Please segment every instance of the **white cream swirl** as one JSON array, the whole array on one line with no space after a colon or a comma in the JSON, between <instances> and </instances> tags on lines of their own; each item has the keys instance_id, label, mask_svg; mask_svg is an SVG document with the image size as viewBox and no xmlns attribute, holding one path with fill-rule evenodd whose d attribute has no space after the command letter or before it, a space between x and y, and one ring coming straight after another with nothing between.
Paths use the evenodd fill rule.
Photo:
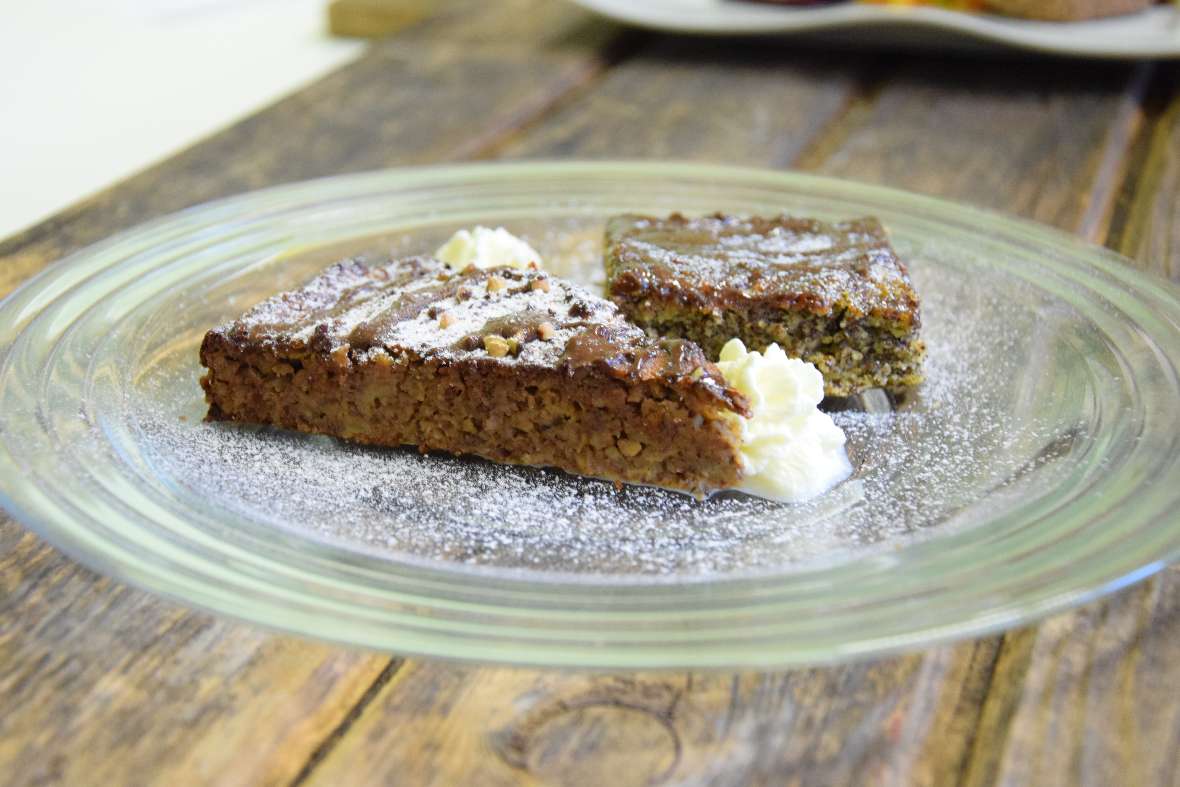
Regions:
<instances>
[{"instance_id":1,"label":"white cream swirl","mask_svg":"<svg viewBox=\"0 0 1180 787\"><path fill-rule=\"evenodd\" d=\"M735 337L724 346L717 364L729 384L750 400L751 417L733 416L739 419L742 439L741 454L747 471L740 491L782 502L801 502L823 493L848 476L851 470L845 449L845 435L829 416L816 408L823 397L823 378L813 364L788 357L777 344L771 344L764 353L748 352L742 342Z\"/></svg>"},{"instance_id":2,"label":"white cream swirl","mask_svg":"<svg viewBox=\"0 0 1180 787\"><path fill-rule=\"evenodd\" d=\"M472 264L481 269L503 266L526 268L531 264L541 267L541 256L525 241L512 234L502 227L491 229L479 225L472 230L459 230L435 252L435 257L458 271Z\"/></svg>"}]
</instances>

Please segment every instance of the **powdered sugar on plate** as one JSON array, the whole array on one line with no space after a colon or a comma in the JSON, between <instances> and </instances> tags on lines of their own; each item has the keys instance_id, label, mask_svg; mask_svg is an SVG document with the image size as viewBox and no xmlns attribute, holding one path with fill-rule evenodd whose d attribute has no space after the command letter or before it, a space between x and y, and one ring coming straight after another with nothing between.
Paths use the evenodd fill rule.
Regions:
<instances>
[{"instance_id":1,"label":"powdered sugar on plate","mask_svg":"<svg viewBox=\"0 0 1180 787\"><path fill-rule=\"evenodd\" d=\"M440 455L422 456L412 449L377 449L270 429L204 423L196 351L178 352L139 375L127 408L157 482L216 511L374 554L522 569L599 574L691 576L817 564L896 547L919 535L967 527L1004 505L1003 489L1037 481L1069 464L1071 423L1032 415L1020 402L1037 391L1025 371L1036 352L1037 324L1046 318L1033 306L967 274L924 264L921 257L911 258L911 272L923 302L924 335L928 343L927 384L894 410L880 393L833 415L847 435L854 476L820 499L801 505L782 505L738 494L724 494L705 501L657 489L624 487L544 469L513 467ZM601 286L597 233L556 230L528 236L556 273ZM988 512L976 511L975 502L990 494Z\"/></svg>"}]
</instances>

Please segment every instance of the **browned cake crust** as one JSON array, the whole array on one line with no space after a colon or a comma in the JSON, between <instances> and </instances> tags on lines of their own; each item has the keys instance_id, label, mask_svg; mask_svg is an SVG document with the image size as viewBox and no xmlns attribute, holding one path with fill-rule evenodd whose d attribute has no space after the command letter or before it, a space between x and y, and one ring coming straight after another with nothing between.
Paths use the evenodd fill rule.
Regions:
<instances>
[{"instance_id":1,"label":"browned cake crust","mask_svg":"<svg viewBox=\"0 0 1180 787\"><path fill-rule=\"evenodd\" d=\"M584 475L675 488L699 494L736 485L742 472L734 413L747 414L747 404L692 342L654 340L624 320L612 304L539 271L507 268L455 272L429 257L372 263L354 259L333 266L300 290L275 296L233 322L208 332L200 349L209 420L249 422L335 436L362 443L472 454L500 462L556 467Z\"/></svg>"},{"instance_id":2,"label":"browned cake crust","mask_svg":"<svg viewBox=\"0 0 1180 787\"><path fill-rule=\"evenodd\" d=\"M1072 21L1120 15L1144 10L1154 4L1155 0L986 0L985 5L991 10L1007 15L1049 21Z\"/></svg>"},{"instance_id":3,"label":"browned cake crust","mask_svg":"<svg viewBox=\"0 0 1180 787\"><path fill-rule=\"evenodd\" d=\"M606 233L607 293L631 320L655 335L686 338L700 345L714 359L728 340L737 336L750 348L760 350L777 342L787 354L815 364L824 376L827 396L847 396L868 388L902 389L919 383L924 346L918 336L920 307L905 267L895 254L880 223L873 218L834 224L783 216L774 218L737 218L719 214L694 219L675 214L666 218L626 215L609 220Z\"/></svg>"}]
</instances>

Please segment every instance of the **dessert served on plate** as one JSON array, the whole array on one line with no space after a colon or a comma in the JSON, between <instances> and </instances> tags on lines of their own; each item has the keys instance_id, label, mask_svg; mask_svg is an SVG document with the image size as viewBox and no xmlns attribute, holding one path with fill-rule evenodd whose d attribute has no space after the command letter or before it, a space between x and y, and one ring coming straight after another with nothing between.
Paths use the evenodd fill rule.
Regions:
<instances>
[{"instance_id":1,"label":"dessert served on plate","mask_svg":"<svg viewBox=\"0 0 1180 787\"><path fill-rule=\"evenodd\" d=\"M968 12L981 11L1022 18L1057 22L1086 20L1127 14L1141 11L1168 0L858 0L862 2L879 5L919 6L930 6ZM849 0L761 0L756 1L784 5L808 5L841 3Z\"/></svg>"},{"instance_id":2,"label":"dessert served on plate","mask_svg":"<svg viewBox=\"0 0 1180 787\"><path fill-rule=\"evenodd\" d=\"M629 320L616 304L540 269L540 257L528 244L505 231L479 228L458 233L433 255L398 259L351 258L332 266L298 290L273 296L233 321L208 332L200 349L209 420L265 424L369 444L468 454L503 463L550 466L586 476L680 490L701 496L730 488L781 501L803 501L825 491L850 473L842 431L818 408L826 386L819 370L753 330L722 340L714 331L705 337L716 363L691 339L655 335ZM857 259L882 259L870 275L895 274L896 259L878 249L873 228L855 224L874 251L857 250ZM752 286L748 268L735 268L727 257L718 261L734 292ZM829 363L839 374L828 390L851 390L848 369ZM750 227L789 226L790 219L750 220ZM910 293L911 316L906 329L916 329L916 302ZM613 229L642 222L629 218L612 222ZM895 384L917 378L900 374L887 380ZM710 225L738 220L710 218ZM806 280L818 289L824 278ZM746 337L758 344L747 351Z\"/></svg>"},{"instance_id":3,"label":"dessert served on plate","mask_svg":"<svg viewBox=\"0 0 1180 787\"><path fill-rule=\"evenodd\" d=\"M1158 0L985 0L984 5L986 9L1000 14L1024 18L1049 21L1072 21L1101 18L1139 12L1156 4Z\"/></svg>"},{"instance_id":4,"label":"dessert served on plate","mask_svg":"<svg viewBox=\"0 0 1180 787\"><path fill-rule=\"evenodd\" d=\"M630 320L656 334L691 339L715 359L729 338L737 337L756 351L777 343L787 354L815 365L822 372L828 396L846 397L870 388L905 389L921 382L921 363L925 350L919 335L919 303L905 267L894 252L879 221L869 218L835 224L789 217L741 218L718 214L694 219L675 214L666 218L626 215L611 218L606 231L607 292Z\"/></svg>"}]
</instances>

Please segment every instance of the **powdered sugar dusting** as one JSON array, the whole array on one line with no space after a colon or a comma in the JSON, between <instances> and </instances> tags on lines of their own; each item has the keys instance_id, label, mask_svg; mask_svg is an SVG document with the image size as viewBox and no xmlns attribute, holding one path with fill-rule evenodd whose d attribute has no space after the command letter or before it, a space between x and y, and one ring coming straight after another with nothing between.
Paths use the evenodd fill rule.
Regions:
<instances>
[{"instance_id":1,"label":"powdered sugar dusting","mask_svg":"<svg viewBox=\"0 0 1180 787\"><path fill-rule=\"evenodd\" d=\"M904 268L900 265L879 222L873 219L834 223L788 217L748 219L721 215L687 218L675 214L667 218L622 215L608 222L610 275L632 277L633 297L676 300L684 293L731 293L731 297L793 300L801 294L822 309L846 308L862 314L908 310L910 291Z\"/></svg>"},{"instance_id":2,"label":"powdered sugar dusting","mask_svg":"<svg viewBox=\"0 0 1180 787\"><path fill-rule=\"evenodd\" d=\"M910 266L916 289L922 294L924 332L929 348L928 383L896 412L845 410L833 416L847 434L855 475L826 495L803 505L781 505L733 493L704 501L662 490L616 486L549 470L501 466L481 461L354 446L331 439L203 422L195 353L180 353L144 373L127 407L140 432L144 451L162 483L208 508L377 554L529 570L656 576L702 576L838 560L868 551L888 550L917 536L970 526L983 517L975 502L989 494L989 516L1005 504L1003 489L1017 489L1032 477L1041 485L1068 465L1070 423L1041 421L1019 403L1031 393L1021 381L1037 352L1036 327L1046 314L1006 294L1002 279L982 287L978 276L923 264L919 256ZM599 267L597 243L589 232L568 243L560 264L592 282ZM557 246L558 238L535 235L527 239L547 258Z\"/></svg>"},{"instance_id":3,"label":"powdered sugar dusting","mask_svg":"<svg viewBox=\"0 0 1180 787\"><path fill-rule=\"evenodd\" d=\"M553 367L564 355L568 340L591 325L608 326L615 341L650 344L643 330L627 322L614 304L589 291L536 269L467 269L459 272L432 258L395 259L358 257L334 265L294 292L285 292L259 303L239 319L218 328L223 334L249 336L250 341L288 346L322 342L322 351L348 346L362 352L410 352L419 357L441 357L451 360L490 356L480 337L491 331L518 333L524 340L514 352L489 360L510 365ZM546 324L544 338L535 334L539 325Z\"/></svg>"}]
</instances>

